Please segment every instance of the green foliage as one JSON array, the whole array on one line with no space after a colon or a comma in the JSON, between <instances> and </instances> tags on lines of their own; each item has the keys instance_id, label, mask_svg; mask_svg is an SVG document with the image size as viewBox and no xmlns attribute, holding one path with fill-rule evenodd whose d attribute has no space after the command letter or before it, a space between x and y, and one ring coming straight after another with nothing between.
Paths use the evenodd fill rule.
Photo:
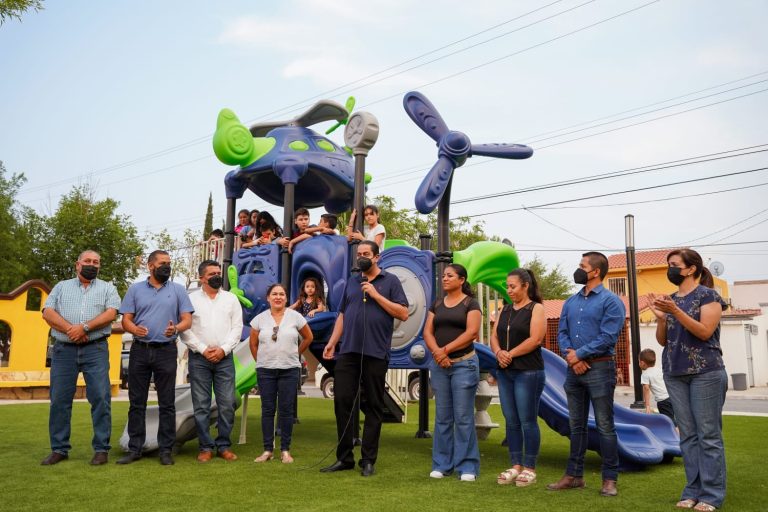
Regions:
<instances>
[{"instance_id":1,"label":"green foliage","mask_svg":"<svg viewBox=\"0 0 768 512\"><path fill-rule=\"evenodd\" d=\"M0 160L0 258L4 271L0 275L0 292L8 292L16 288L30 277L34 266L31 260L32 248L28 230L34 227L27 223L32 212L29 208L17 204L16 196L26 180L24 174L16 174L6 177L6 169Z\"/></svg>"},{"instance_id":2,"label":"green foliage","mask_svg":"<svg viewBox=\"0 0 768 512\"><path fill-rule=\"evenodd\" d=\"M209 238L210 234L213 229L213 214L212 193L209 193L209 199L205 219L203 231L203 240L207 240Z\"/></svg>"},{"instance_id":3,"label":"green foliage","mask_svg":"<svg viewBox=\"0 0 768 512\"><path fill-rule=\"evenodd\" d=\"M33 224L38 228L32 232L35 249L36 275L52 284L73 277L75 262L82 251L89 249L97 251L101 257L100 278L113 282L122 295L138 273L138 257L142 253L143 245L129 216L117 214L118 202L110 198L96 200L95 189L88 184L75 187L59 201L58 210L50 217L34 216Z\"/></svg>"},{"instance_id":4,"label":"green foliage","mask_svg":"<svg viewBox=\"0 0 768 512\"><path fill-rule=\"evenodd\" d=\"M32 9L37 12L44 9L42 0L0 0L0 26L8 19L16 18L19 22L23 13L30 9Z\"/></svg>"},{"instance_id":5,"label":"green foliage","mask_svg":"<svg viewBox=\"0 0 768 512\"><path fill-rule=\"evenodd\" d=\"M150 245L149 252L159 249L169 253L171 260L172 274L171 279L177 276L182 276L186 279L187 283L198 278L196 271L195 264L202 261L202 257L199 253L200 248L196 245L200 242L198 233L191 229L187 228L180 239L175 238L165 229L157 233L148 234Z\"/></svg>"},{"instance_id":6,"label":"green foliage","mask_svg":"<svg viewBox=\"0 0 768 512\"><path fill-rule=\"evenodd\" d=\"M536 278L540 288L543 299L564 299L572 295L572 279L563 272L559 265L549 268L536 255L533 260L527 262L522 266L533 273Z\"/></svg>"}]
</instances>

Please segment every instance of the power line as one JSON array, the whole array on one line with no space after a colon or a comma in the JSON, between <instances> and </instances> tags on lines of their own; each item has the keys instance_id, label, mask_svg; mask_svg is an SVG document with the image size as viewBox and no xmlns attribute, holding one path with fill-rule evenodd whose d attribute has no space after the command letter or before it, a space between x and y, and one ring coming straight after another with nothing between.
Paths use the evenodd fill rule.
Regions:
<instances>
[{"instance_id":1,"label":"power line","mask_svg":"<svg viewBox=\"0 0 768 512\"><path fill-rule=\"evenodd\" d=\"M529 249L519 247L515 245L514 250L528 252L584 252L594 250L594 248L551 248L539 249L535 248ZM747 241L723 243L697 244L691 247L697 248L712 247L741 245L762 244L768 244L768 240L756 240L752 241ZM636 251L647 251L669 249L671 246L660 246L658 247L654 247L636 248ZM606 250L619 252L625 250L625 248L610 248Z\"/></svg>"},{"instance_id":2,"label":"power line","mask_svg":"<svg viewBox=\"0 0 768 512\"><path fill-rule=\"evenodd\" d=\"M600 246L604 248L608 248L608 246L598 242L588 239L577 234L553 222L546 219L540 215L535 212L531 209L523 207L525 211L531 214L548 224L577 238L584 241Z\"/></svg>"},{"instance_id":3,"label":"power line","mask_svg":"<svg viewBox=\"0 0 768 512\"><path fill-rule=\"evenodd\" d=\"M720 242L751 229L766 222L768 222L768 218L766 218L742 229L736 232L721 238L717 240L714 241L716 242Z\"/></svg>"},{"instance_id":4,"label":"power line","mask_svg":"<svg viewBox=\"0 0 768 512\"><path fill-rule=\"evenodd\" d=\"M683 242L676 244L680 246L688 244L711 236L720 233L736 226L761 214L768 211L768 208L767 208L740 220L726 227L710 233L706 235ZM717 241L724 240L722 239L716 240ZM735 233L734 234L740 233L742 231Z\"/></svg>"}]
</instances>

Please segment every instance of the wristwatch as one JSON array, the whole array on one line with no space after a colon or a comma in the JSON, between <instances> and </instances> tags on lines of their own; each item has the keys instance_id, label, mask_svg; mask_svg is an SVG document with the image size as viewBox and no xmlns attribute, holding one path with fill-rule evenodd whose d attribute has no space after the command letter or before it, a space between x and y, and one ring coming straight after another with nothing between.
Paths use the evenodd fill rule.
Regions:
<instances>
[{"instance_id":1,"label":"wristwatch","mask_svg":"<svg viewBox=\"0 0 768 512\"><path fill-rule=\"evenodd\" d=\"M88 324L89 323L83 323L83 329L86 333L90 332L90 328Z\"/></svg>"}]
</instances>

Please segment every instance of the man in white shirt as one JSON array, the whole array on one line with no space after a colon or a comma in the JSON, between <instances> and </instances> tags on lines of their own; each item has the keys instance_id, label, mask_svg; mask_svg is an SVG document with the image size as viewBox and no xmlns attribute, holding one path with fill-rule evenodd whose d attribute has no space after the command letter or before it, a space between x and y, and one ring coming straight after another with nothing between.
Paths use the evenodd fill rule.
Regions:
<instances>
[{"instance_id":1,"label":"man in white shirt","mask_svg":"<svg viewBox=\"0 0 768 512\"><path fill-rule=\"evenodd\" d=\"M232 352L239 342L243 327L241 306L235 295L220 289L223 283L222 270L218 261L206 260L200 264L198 271L201 288L188 296L195 308L191 328L183 333L181 339L189 349L189 378L200 449L197 459L200 463L211 461L215 447L219 457L229 461L237 460L237 456L231 450L230 436L235 416L235 370ZM216 396L218 437L214 441L209 433L212 391Z\"/></svg>"}]
</instances>

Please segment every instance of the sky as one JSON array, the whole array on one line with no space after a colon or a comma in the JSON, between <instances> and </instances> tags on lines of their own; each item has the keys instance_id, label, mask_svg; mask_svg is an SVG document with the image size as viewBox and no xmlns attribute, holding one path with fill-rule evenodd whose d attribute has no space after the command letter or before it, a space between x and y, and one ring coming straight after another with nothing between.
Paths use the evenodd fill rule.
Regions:
<instances>
[{"instance_id":1,"label":"sky","mask_svg":"<svg viewBox=\"0 0 768 512\"><path fill-rule=\"evenodd\" d=\"M636 250L687 245L698 249L706 262L721 261L728 282L768 278L768 75L768 3L756 1L664 0L409 1L290 0L281 2L125 1L119 2L45 1L43 11L26 13L21 22L9 19L0 28L0 157L9 173L24 173L28 180L17 199L46 215L75 184L94 185L98 198L114 197L142 234L166 229L179 237L185 228L202 229L209 194L213 195L215 225L223 220L226 206L223 179L229 168L214 157L210 143L220 108L231 108L245 123L291 119L321 97L343 103L350 94L357 98L356 110L372 112L380 122L380 135L366 162L373 179L367 196L392 195L400 208L414 208L414 192L437 157L435 145L405 114L401 100L406 91L419 90L433 102L450 128L466 133L474 143L507 142L531 145L535 155L520 161L473 157L454 173L451 216L469 216L489 233L514 242L523 263L537 257L570 275L584 251L624 252L626 215L634 214ZM248 192L237 207L266 209L282 219L281 211ZM330 137L341 146L344 137L340 129ZM315 126L321 133L332 123Z\"/></svg>"}]
</instances>

